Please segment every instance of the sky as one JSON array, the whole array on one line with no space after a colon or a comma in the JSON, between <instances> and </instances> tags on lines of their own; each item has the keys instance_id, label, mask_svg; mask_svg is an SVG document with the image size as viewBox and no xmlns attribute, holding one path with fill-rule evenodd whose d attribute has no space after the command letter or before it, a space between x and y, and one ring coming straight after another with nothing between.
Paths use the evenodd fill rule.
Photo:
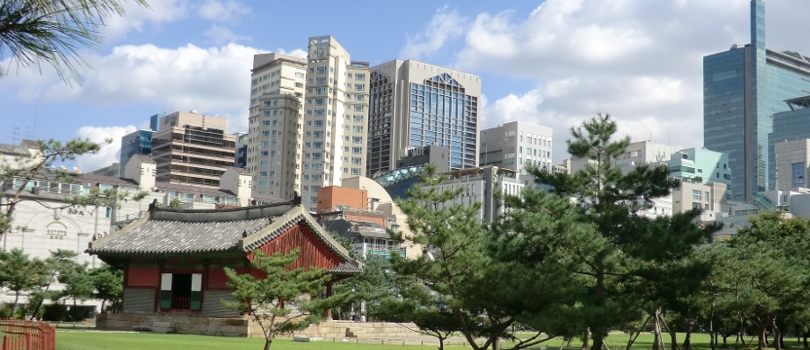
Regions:
<instances>
[{"instance_id":1,"label":"sky","mask_svg":"<svg viewBox=\"0 0 810 350\"><path fill-rule=\"evenodd\" d=\"M50 66L21 67L7 52L0 59L5 76L0 77L0 142L7 143L23 138L68 140L79 136L99 142L112 137L116 142L71 163L86 172L117 161L121 135L147 126L152 114L191 110L228 119L228 132L246 131L252 55L272 51L304 56L309 36L331 35L350 52L352 60L369 62L372 66L395 59L413 59L480 75L482 83L481 127L485 128L516 120L553 127L553 154L555 163L567 158L566 145L570 128L600 112L610 114L619 124L619 133L637 141L648 140L684 147L702 147L702 57L749 41L749 0L548 0L542 1L414 0L403 3L377 0L331 1L150 0L151 9L136 6L129 0L125 17L112 18L98 31L106 38L100 48L81 50L92 69L82 69L83 84L64 84ZM810 12L810 1L804 0L767 1L768 48L810 53L804 14Z\"/></svg>"}]
</instances>

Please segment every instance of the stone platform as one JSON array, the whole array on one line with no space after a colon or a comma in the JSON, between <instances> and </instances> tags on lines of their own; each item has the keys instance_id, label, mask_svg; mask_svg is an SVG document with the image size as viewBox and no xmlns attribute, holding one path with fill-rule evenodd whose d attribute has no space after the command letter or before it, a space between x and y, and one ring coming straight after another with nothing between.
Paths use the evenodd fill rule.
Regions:
<instances>
[{"instance_id":1,"label":"stone platform","mask_svg":"<svg viewBox=\"0 0 810 350\"><path fill-rule=\"evenodd\" d=\"M115 314L97 314L96 329L105 330L191 334L236 337L264 337L260 326L244 318L223 318L178 314L156 314L119 313ZM411 344L433 344L437 338L419 334L417 325L410 323L403 324L379 322L360 322L328 320L319 324L310 326L301 332L278 336L282 338L307 337L339 342L343 341L372 343ZM453 343L461 344L464 339L456 338Z\"/></svg>"}]
</instances>

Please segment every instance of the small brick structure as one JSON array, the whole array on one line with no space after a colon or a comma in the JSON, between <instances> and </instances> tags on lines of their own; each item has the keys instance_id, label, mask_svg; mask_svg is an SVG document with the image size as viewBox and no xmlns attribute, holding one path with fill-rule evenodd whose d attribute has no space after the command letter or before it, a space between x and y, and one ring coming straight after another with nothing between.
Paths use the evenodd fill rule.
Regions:
<instances>
[{"instance_id":1,"label":"small brick structure","mask_svg":"<svg viewBox=\"0 0 810 350\"><path fill-rule=\"evenodd\" d=\"M161 333L172 333L206 335L234 337L249 337L249 320L242 318L222 318L177 314L143 314L117 313L115 314L98 314L96 320L96 329L103 330L138 331Z\"/></svg>"}]
</instances>

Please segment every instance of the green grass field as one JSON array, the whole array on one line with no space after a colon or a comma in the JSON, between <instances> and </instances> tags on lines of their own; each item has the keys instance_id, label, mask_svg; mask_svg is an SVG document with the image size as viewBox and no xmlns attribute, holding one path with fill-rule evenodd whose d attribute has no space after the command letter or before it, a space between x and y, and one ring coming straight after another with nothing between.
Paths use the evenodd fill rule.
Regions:
<instances>
[{"instance_id":1,"label":"green grass field","mask_svg":"<svg viewBox=\"0 0 810 350\"><path fill-rule=\"evenodd\" d=\"M259 350L263 348L263 339L233 338L172 334L126 333L60 330L57 334L57 350L93 350L110 349L119 350L184 349L207 350ZM357 349L406 350L419 350L436 349L436 345L391 345L333 342L299 343L284 339L276 339L270 349L279 350L327 349L342 350ZM629 336L625 334L611 334L606 341L611 350L624 350ZM647 333L640 335L632 349L652 349L653 335ZM709 336L705 334L693 334L692 339L693 349L709 349ZM558 350L563 344L562 339L554 339L542 344L549 350ZM788 348L799 348L795 339L784 339ZM577 348L582 344L578 341L573 341L570 346ZM666 349L670 349L669 342L669 336L665 334ZM457 349L470 348L459 346L449 346L446 348ZM729 345L733 346L734 338L729 338ZM679 335L678 341L682 343L684 335Z\"/></svg>"}]
</instances>

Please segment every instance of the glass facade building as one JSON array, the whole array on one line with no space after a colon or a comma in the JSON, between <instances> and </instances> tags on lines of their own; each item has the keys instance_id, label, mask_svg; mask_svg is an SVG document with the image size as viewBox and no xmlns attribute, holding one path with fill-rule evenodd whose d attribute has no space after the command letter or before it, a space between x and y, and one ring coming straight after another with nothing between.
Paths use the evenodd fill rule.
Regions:
<instances>
[{"instance_id":1,"label":"glass facade building","mask_svg":"<svg viewBox=\"0 0 810 350\"><path fill-rule=\"evenodd\" d=\"M769 136L773 128L772 117L774 113L790 110L785 100L805 95L810 89L810 62L798 53L790 51L778 52L766 48L765 5L762 0L751 0L751 44L743 46L733 45L730 50L704 57L704 148L728 154L732 175L732 200L752 202L754 193L767 190L771 182Z\"/></svg>"},{"instance_id":2,"label":"glass facade building","mask_svg":"<svg viewBox=\"0 0 810 350\"><path fill-rule=\"evenodd\" d=\"M480 129L478 121L478 100L480 96L480 78L474 75L410 60L405 61L395 60L371 68L371 80L369 122L369 146L367 166L369 176L374 177L376 173L383 173L397 168L397 161L407 150L430 145L444 146L450 149L449 164L451 171L472 168L478 166L478 133Z\"/></svg>"},{"instance_id":3,"label":"glass facade building","mask_svg":"<svg viewBox=\"0 0 810 350\"><path fill-rule=\"evenodd\" d=\"M153 130L139 130L122 137L120 153L120 163L119 161L120 169L119 174L123 175L126 164L132 157L137 154L150 156L152 152L152 136L154 132Z\"/></svg>"}]
</instances>

